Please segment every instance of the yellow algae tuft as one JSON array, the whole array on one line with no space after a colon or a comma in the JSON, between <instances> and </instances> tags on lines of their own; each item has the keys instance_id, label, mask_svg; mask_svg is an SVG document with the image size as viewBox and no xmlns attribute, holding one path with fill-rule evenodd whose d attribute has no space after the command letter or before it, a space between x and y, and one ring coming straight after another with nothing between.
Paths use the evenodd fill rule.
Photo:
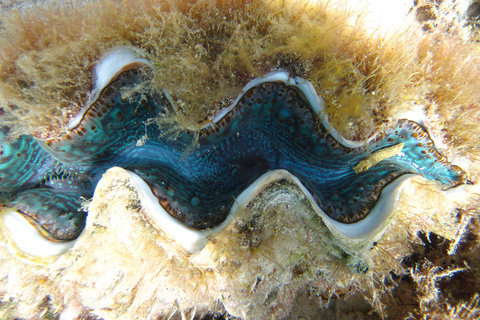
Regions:
<instances>
[{"instance_id":1,"label":"yellow algae tuft","mask_svg":"<svg viewBox=\"0 0 480 320\"><path fill-rule=\"evenodd\" d=\"M375 165L381 161L387 159L396 155L401 152L404 146L404 143L400 143L398 144L384 148L380 150L376 151L367 157L366 159L362 160L354 166L354 170L356 174L366 171L371 167Z\"/></svg>"}]
</instances>

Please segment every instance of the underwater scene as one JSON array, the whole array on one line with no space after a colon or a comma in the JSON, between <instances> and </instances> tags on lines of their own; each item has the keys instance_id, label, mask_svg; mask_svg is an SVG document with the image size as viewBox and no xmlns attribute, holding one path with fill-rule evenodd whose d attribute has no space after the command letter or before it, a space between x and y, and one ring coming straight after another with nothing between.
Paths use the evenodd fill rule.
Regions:
<instances>
[{"instance_id":1,"label":"underwater scene","mask_svg":"<svg viewBox=\"0 0 480 320\"><path fill-rule=\"evenodd\" d=\"M0 319L474 319L480 317L479 203L480 133L480 2L473 0L445 1L315 0L93 0L83 1L1 1L0 48Z\"/></svg>"}]
</instances>

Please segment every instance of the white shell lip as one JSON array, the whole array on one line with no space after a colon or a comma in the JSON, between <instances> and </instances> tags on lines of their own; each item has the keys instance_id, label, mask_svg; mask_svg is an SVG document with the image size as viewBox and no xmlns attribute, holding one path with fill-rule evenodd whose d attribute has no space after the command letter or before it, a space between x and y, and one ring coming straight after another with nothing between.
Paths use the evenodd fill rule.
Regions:
<instances>
[{"instance_id":1,"label":"white shell lip","mask_svg":"<svg viewBox=\"0 0 480 320\"><path fill-rule=\"evenodd\" d=\"M417 175L409 174L398 178L384 188L378 201L365 218L355 223L345 224L331 218L318 206L310 192L303 185L299 179L286 170L278 169L267 172L261 176L237 197L225 221L215 228L203 230L193 230L174 218L160 205L158 200L153 194L149 186L139 176L132 172L128 172L139 191L140 199L150 221L156 227L167 233L174 240L189 252L193 254L201 251L208 242L209 238L215 236L233 220L239 210L249 204L267 186L278 181L287 180L298 186L308 199L315 213L319 215L327 227L333 234L342 236L352 241L359 242L369 239L379 234L386 229L394 215L404 184Z\"/></svg>"},{"instance_id":2,"label":"white shell lip","mask_svg":"<svg viewBox=\"0 0 480 320\"><path fill-rule=\"evenodd\" d=\"M148 215L148 220L155 228L159 228L167 234L190 253L195 253L201 250L207 244L209 236L216 234L226 226L232 218L230 214L225 221L215 228L203 230L195 230L188 227L170 215L160 204L158 200L153 194L150 187L148 185L143 179L133 172L127 170L133 182L139 190L139 196L143 207L146 211Z\"/></svg>"},{"instance_id":3,"label":"white shell lip","mask_svg":"<svg viewBox=\"0 0 480 320\"><path fill-rule=\"evenodd\" d=\"M41 235L15 208L8 208L0 213L2 219L3 225L8 237L14 245L19 251L32 257L47 258L55 257L64 253L74 246L76 240L53 242L48 240Z\"/></svg>"},{"instance_id":4,"label":"white shell lip","mask_svg":"<svg viewBox=\"0 0 480 320\"><path fill-rule=\"evenodd\" d=\"M268 74L261 78L258 78L251 81L243 88L241 92L229 107L222 109L218 115L209 123L203 126L202 129L217 123L233 109L247 91L264 83L269 82L279 82L292 87L299 89L305 97L313 110L322 120L322 124L334 138L339 143L346 147L353 148L360 148L375 139L375 134L366 140L357 141L348 139L344 137L329 123L328 116L325 111L325 101L317 93L311 82L302 78L290 76L288 72L284 71L277 71Z\"/></svg>"},{"instance_id":5,"label":"white shell lip","mask_svg":"<svg viewBox=\"0 0 480 320\"><path fill-rule=\"evenodd\" d=\"M398 178L386 186L382 191L380 196L375 205L364 219L357 222L348 224L337 221L328 216L318 205L315 201L312 195L305 187L298 178L286 170L280 169L267 172L258 179L238 197L237 201L232 207L231 214L237 210L239 206L247 205L251 201L268 185L277 181L286 180L296 185L308 199L313 209L322 219L331 232L335 234L339 233L346 238L355 241L363 241L379 234L387 227L395 211L402 191L405 183L413 178L416 174L407 174Z\"/></svg>"},{"instance_id":6,"label":"white shell lip","mask_svg":"<svg viewBox=\"0 0 480 320\"><path fill-rule=\"evenodd\" d=\"M322 217L325 223L345 236L353 240L357 240L361 241L375 236L379 234L388 227L395 213L400 197L402 191L405 185L418 175L414 174L405 174L388 184L381 192L381 194L376 203L364 219L354 223L345 224L328 217L314 202L313 197L310 201L315 209ZM311 197L310 192L306 196Z\"/></svg>"},{"instance_id":7,"label":"white shell lip","mask_svg":"<svg viewBox=\"0 0 480 320\"><path fill-rule=\"evenodd\" d=\"M142 58L140 53L132 48L128 47L118 47L103 57L100 62L96 65L94 75L95 86L91 92L84 107L68 122L68 129L70 130L78 126L84 115L89 108L98 98L103 89L109 85L114 80L123 72L132 69L138 68L141 66L147 66L153 69L153 65L149 60Z\"/></svg>"}]
</instances>

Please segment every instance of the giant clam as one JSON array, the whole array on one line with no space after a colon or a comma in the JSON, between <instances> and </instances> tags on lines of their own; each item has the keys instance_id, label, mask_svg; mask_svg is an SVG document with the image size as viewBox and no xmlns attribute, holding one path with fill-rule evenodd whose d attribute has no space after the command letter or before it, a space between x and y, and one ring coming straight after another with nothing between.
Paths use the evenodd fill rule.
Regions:
<instances>
[{"instance_id":1,"label":"giant clam","mask_svg":"<svg viewBox=\"0 0 480 320\"><path fill-rule=\"evenodd\" d=\"M450 188L466 182L465 174L460 168L451 165L436 150L428 134L414 122L402 121L376 141L351 149L346 140L333 130L337 142L330 133L327 119L321 124L323 103L307 81L280 71L252 81L230 107L195 135L187 131L180 132L174 139L165 138L166 128L145 127L145 122L159 114L173 111L167 96L159 92L158 97L140 92L123 99L120 92L145 80L138 76L133 51L124 48L107 55L97 68L97 84L91 95L94 101L74 118L71 131L63 137L40 141L24 136L5 146L1 191L18 192L6 206L13 207L48 239L66 241L76 239L83 228L85 216L75 206L81 196L89 198L100 176L110 167L119 166L131 171L132 178L140 188L145 203L152 215L161 216L167 225L162 228L173 236L192 254L203 248L195 238L205 238L229 222L229 216L235 214L244 199L260 192L267 181L286 179L298 184L327 225L350 238L363 238L381 230L393 211L405 175L419 173ZM355 170L359 162L400 144L400 148L390 156L362 170ZM145 134L149 137L140 145L136 144ZM7 229L13 230L9 223L11 215L7 215ZM15 154L26 155L20 160ZM17 165L12 176L12 166Z\"/></svg>"},{"instance_id":2,"label":"giant clam","mask_svg":"<svg viewBox=\"0 0 480 320\"><path fill-rule=\"evenodd\" d=\"M393 121L378 133L359 137L345 135L337 120L331 122L318 84L298 75L302 65L289 64L265 69L263 74L244 76L243 88L237 96L229 94L230 103L197 128L183 128L164 120L181 112L182 104L165 88L149 85L159 69L153 57L137 46L106 48L93 73L92 89L68 124L68 132L54 137L23 135L12 141L8 127L3 127L2 188L10 196L2 217L2 230L14 264L3 264L10 269L9 283L19 285L20 266L33 265L26 273L32 282L45 281L39 290L52 301L52 308L66 317L74 318L89 308L96 316L112 317L146 311L145 304L151 307L150 315L166 315L176 306L182 313L193 308L208 309L211 301L220 300L230 313L244 317L286 316L296 292L305 286L324 292L349 290L349 277L367 286L370 275L387 272L388 262L381 273L381 256L372 254L381 239L394 239L404 218L396 219L396 208L404 187L410 192L410 181L418 182L421 176L437 183L445 199L452 199L471 187L463 170L447 162L434 145L427 125L407 120ZM81 202L93 196L88 215L80 210ZM23 297L32 297L27 289Z\"/></svg>"}]
</instances>

